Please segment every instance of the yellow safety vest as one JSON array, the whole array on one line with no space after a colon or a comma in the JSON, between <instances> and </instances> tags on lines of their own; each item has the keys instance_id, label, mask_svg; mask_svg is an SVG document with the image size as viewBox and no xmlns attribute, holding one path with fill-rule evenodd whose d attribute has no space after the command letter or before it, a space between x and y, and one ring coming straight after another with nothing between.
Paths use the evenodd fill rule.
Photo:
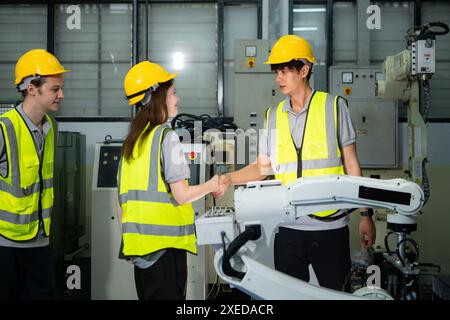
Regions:
<instances>
[{"instance_id":1,"label":"yellow safety vest","mask_svg":"<svg viewBox=\"0 0 450 320\"><path fill-rule=\"evenodd\" d=\"M325 175L344 174L340 151L337 139L337 96L333 96L324 92L315 91L310 101L309 108L307 111L305 129L301 148L296 149L291 134L287 111L283 111L284 100L279 103L277 107L273 108L269 108L266 114L266 125L268 136L271 164L275 174L275 178L281 180L284 185L301 177L320 176ZM317 212L313 214L320 217L332 215L337 210L328 210L330 211Z\"/></svg>"},{"instance_id":2,"label":"yellow safety vest","mask_svg":"<svg viewBox=\"0 0 450 320\"><path fill-rule=\"evenodd\" d=\"M46 118L50 125L50 130L46 136L44 143L44 149L42 163L39 158L32 135L25 121L15 108L0 116L0 128L3 134L6 149L8 168L6 177L0 176L0 233L3 237L15 241L24 241L32 239L39 233L39 221L43 221L45 234L48 238L50 232L51 214L54 196L53 185L55 134L53 120L46 114Z\"/></svg>"},{"instance_id":3,"label":"yellow safety vest","mask_svg":"<svg viewBox=\"0 0 450 320\"><path fill-rule=\"evenodd\" d=\"M154 128L144 142L140 144L141 137L136 142L133 151L133 161L129 162L122 158L119 166L118 177L119 201L122 211L123 256L142 256L166 248L175 248L187 250L193 253L197 253L194 225L194 211L191 203L179 205L168 190L162 177L160 156L162 139L164 130L171 130L159 124Z\"/></svg>"}]
</instances>

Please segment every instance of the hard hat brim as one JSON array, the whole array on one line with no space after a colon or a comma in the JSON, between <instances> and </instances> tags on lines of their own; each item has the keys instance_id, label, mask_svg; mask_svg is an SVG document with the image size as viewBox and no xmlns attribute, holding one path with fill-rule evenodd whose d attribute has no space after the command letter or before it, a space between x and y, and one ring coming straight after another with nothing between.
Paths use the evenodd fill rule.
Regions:
<instances>
[{"instance_id":1,"label":"hard hat brim","mask_svg":"<svg viewBox=\"0 0 450 320\"><path fill-rule=\"evenodd\" d=\"M173 79L177 77L177 73L172 73L174 74L169 74L166 80L162 82L166 82Z\"/></svg>"},{"instance_id":2,"label":"hard hat brim","mask_svg":"<svg viewBox=\"0 0 450 320\"><path fill-rule=\"evenodd\" d=\"M133 106L137 104L139 102L144 98L145 94L144 94L137 96L128 100L128 104L129 106Z\"/></svg>"},{"instance_id":3,"label":"hard hat brim","mask_svg":"<svg viewBox=\"0 0 450 320\"><path fill-rule=\"evenodd\" d=\"M277 64L286 63L291 61L293 60L288 61L284 61L278 60L280 61L272 60L268 60L262 63L268 65ZM307 61L312 64L315 63L315 58L312 59L312 62L310 59L306 58L301 58ZM292 59L295 60L302 60L300 59Z\"/></svg>"},{"instance_id":4,"label":"hard hat brim","mask_svg":"<svg viewBox=\"0 0 450 320\"><path fill-rule=\"evenodd\" d=\"M43 73L39 74L29 75L25 77L20 80L17 80L16 78L15 84L16 86L22 83L24 80L25 79L32 76L48 76L61 74L66 72L70 72L73 70L69 70L63 69L65 70L59 70L58 72L52 73Z\"/></svg>"},{"instance_id":5,"label":"hard hat brim","mask_svg":"<svg viewBox=\"0 0 450 320\"><path fill-rule=\"evenodd\" d=\"M64 70L59 70L58 72L43 74L39 74L42 76L47 76L56 75L68 72L70 72L73 70L69 70L63 69Z\"/></svg>"}]
</instances>

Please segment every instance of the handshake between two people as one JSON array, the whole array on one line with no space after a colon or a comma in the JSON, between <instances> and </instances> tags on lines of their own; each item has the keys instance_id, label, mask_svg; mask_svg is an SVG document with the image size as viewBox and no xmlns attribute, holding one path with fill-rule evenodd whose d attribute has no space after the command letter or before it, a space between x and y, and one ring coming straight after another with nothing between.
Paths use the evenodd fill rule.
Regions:
<instances>
[{"instance_id":1,"label":"handshake between two people","mask_svg":"<svg viewBox=\"0 0 450 320\"><path fill-rule=\"evenodd\" d=\"M215 175L208 182L206 182L210 184L211 190L212 195L216 198L219 198L223 196L223 195L231 184L231 180L229 176L227 175Z\"/></svg>"}]
</instances>

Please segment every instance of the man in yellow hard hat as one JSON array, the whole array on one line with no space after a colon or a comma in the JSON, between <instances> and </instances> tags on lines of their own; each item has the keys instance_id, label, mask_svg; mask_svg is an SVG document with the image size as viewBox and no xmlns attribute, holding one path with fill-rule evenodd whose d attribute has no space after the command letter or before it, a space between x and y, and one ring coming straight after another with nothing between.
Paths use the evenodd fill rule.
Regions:
<instances>
[{"instance_id":1,"label":"man in yellow hard hat","mask_svg":"<svg viewBox=\"0 0 450 320\"><path fill-rule=\"evenodd\" d=\"M24 97L23 102L13 109L0 116L0 289L0 299L54 299L53 276L49 240L51 213L53 205L53 182L54 156L57 130L55 121L47 113L51 111L55 112L59 110L60 103L63 99L63 73L67 72L54 55L42 49L33 49L24 54L16 63L15 74L15 85Z\"/></svg>"},{"instance_id":2,"label":"man in yellow hard hat","mask_svg":"<svg viewBox=\"0 0 450 320\"><path fill-rule=\"evenodd\" d=\"M263 179L267 176L273 174L285 184L302 177L343 174L362 176L356 152L356 134L347 107L346 99L312 89L309 81L315 60L312 47L305 39L294 35L285 35L274 44L267 62L275 73L279 89L287 97L277 105L271 107L266 111L265 132L260 138L259 153L256 162L238 171L220 177L222 194L230 184L239 184ZM311 264L321 286L338 290L342 290L351 267L347 210L327 210L299 218L294 226L280 227L274 242L274 261L276 269L305 281L309 281L309 264ZM371 217L372 211L362 207L359 229L362 247L371 246L375 240L375 228Z\"/></svg>"}]
</instances>

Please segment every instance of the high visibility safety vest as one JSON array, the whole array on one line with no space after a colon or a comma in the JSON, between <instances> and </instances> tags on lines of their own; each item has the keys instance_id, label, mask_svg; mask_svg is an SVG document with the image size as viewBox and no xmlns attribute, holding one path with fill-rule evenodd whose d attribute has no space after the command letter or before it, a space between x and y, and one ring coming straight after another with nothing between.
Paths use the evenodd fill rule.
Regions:
<instances>
[{"instance_id":1,"label":"high visibility safety vest","mask_svg":"<svg viewBox=\"0 0 450 320\"><path fill-rule=\"evenodd\" d=\"M168 190L162 176L160 156L161 152L161 145L164 131L170 129L159 124L153 129L144 142L140 144L141 137L136 142L133 151L133 161L129 162L122 158L119 166L118 175L119 201L122 211L123 256L142 256L166 248L177 248L196 253L196 239L194 227L194 211L191 203L179 205Z\"/></svg>"},{"instance_id":2,"label":"high visibility safety vest","mask_svg":"<svg viewBox=\"0 0 450 320\"><path fill-rule=\"evenodd\" d=\"M279 103L277 107L273 107L269 108L266 114L266 125L268 136L271 163L275 178L281 180L284 185L295 180L300 177L320 176L325 175L344 174L340 151L337 138L337 97L327 93L315 91L311 97L309 107L307 111L303 140L300 148L297 149L292 139L287 111L283 111L284 100ZM337 210L328 210L330 211L317 212L313 214L320 217L325 217L333 214Z\"/></svg>"},{"instance_id":3,"label":"high visibility safety vest","mask_svg":"<svg viewBox=\"0 0 450 320\"><path fill-rule=\"evenodd\" d=\"M44 144L43 159L40 161L31 132L25 121L15 108L0 116L0 127L2 131L5 143L8 165L6 177L0 176L0 233L3 237L15 241L24 241L32 239L39 233L39 221L43 221L45 235L49 237L54 194L53 187L55 132L53 120L46 114L46 118L50 125L50 130L45 138Z\"/></svg>"}]
</instances>

